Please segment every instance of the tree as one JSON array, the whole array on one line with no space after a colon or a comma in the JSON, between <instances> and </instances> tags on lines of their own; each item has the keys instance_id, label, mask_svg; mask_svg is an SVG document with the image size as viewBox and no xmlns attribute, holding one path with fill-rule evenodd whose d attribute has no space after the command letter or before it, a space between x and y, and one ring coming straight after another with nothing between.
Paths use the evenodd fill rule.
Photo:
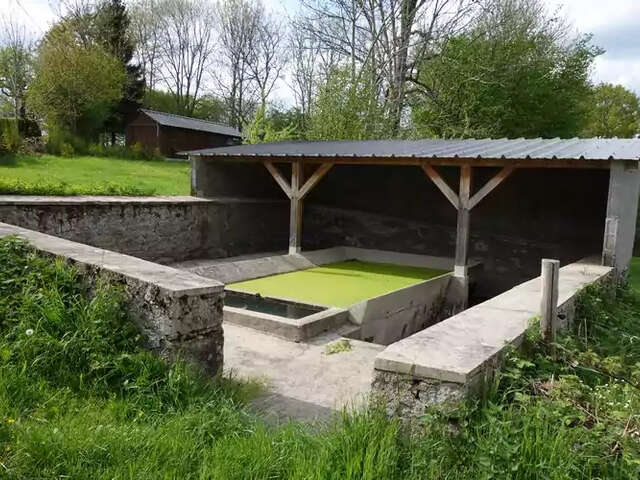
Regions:
<instances>
[{"instance_id":1,"label":"tree","mask_svg":"<svg viewBox=\"0 0 640 480\"><path fill-rule=\"evenodd\" d=\"M372 92L376 89L375 85L361 81L352 82L349 67L343 67L332 72L320 89L311 111L306 137L310 140L333 140L350 139L355 140L387 138L393 135L391 127L393 121L389 119L385 110L377 101Z\"/></svg>"},{"instance_id":2,"label":"tree","mask_svg":"<svg viewBox=\"0 0 640 480\"><path fill-rule=\"evenodd\" d=\"M160 0L156 6L159 10L158 20L160 53L162 66L162 76L165 87L174 95L180 113L186 115L192 115L201 92L204 76L210 65L215 46L213 30L214 26L214 13L212 5L206 0Z\"/></svg>"},{"instance_id":3,"label":"tree","mask_svg":"<svg viewBox=\"0 0 640 480\"><path fill-rule=\"evenodd\" d=\"M9 19L0 23L0 93L7 98L12 107L12 113L15 118L25 118L26 114L25 107L25 100L27 88L33 76L33 54L34 48L33 43L28 37L24 29Z\"/></svg>"},{"instance_id":4,"label":"tree","mask_svg":"<svg viewBox=\"0 0 640 480\"><path fill-rule=\"evenodd\" d=\"M195 104L195 106L192 117L217 122L226 122L226 114L225 101L211 94L206 94L199 97ZM172 93L160 90L147 90L143 102L144 107L153 110L165 112L180 115L181 111L176 102L176 98Z\"/></svg>"},{"instance_id":5,"label":"tree","mask_svg":"<svg viewBox=\"0 0 640 480\"><path fill-rule=\"evenodd\" d=\"M594 88L593 95L588 104L589 112L589 122L583 135L591 137L607 137L630 138L640 133L640 100L636 94L620 85L607 84L603 83Z\"/></svg>"},{"instance_id":6,"label":"tree","mask_svg":"<svg viewBox=\"0 0 640 480\"><path fill-rule=\"evenodd\" d=\"M211 94L205 94L200 97L196 103L193 115L196 118L207 120L214 122L227 122L225 101Z\"/></svg>"},{"instance_id":7,"label":"tree","mask_svg":"<svg viewBox=\"0 0 640 480\"><path fill-rule=\"evenodd\" d=\"M95 14L96 32L96 40L101 43L105 50L120 61L124 67L126 75L123 97L115 108L107 122L107 127L113 132L112 143L115 143L115 131L124 131L124 125L127 119L133 115L141 105L145 89L145 83L140 65L133 63L134 46L130 32L130 26L131 22L126 8L122 0L103 0L98 6Z\"/></svg>"},{"instance_id":8,"label":"tree","mask_svg":"<svg viewBox=\"0 0 640 480\"><path fill-rule=\"evenodd\" d=\"M460 137L570 137L581 133L586 119L585 102L590 94L589 70L600 50L590 44L590 36L567 37L568 27L564 21L548 14L541 0L496 0L477 21L469 31L456 36L446 43L438 57L424 59L418 80L419 90L413 98L413 120L419 136Z\"/></svg>"},{"instance_id":9,"label":"tree","mask_svg":"<svg viewBox=\"0 0 640 480\"><path fill-rule=\"evenodd\" d=\"M250 144L277 142L291 140L296 140L300 138L300 133L298 119L295 112L267 111L266 107L261 106L256 113L253 121L249 127L246 142Z\"/></svg>"},{"instance_id":10,"label":"tree","mask_svg":"<svg viewBox=\"0 0 640 480\"><path fill-rule=\"evenodd\" d=\"M256 83L260 98L260 103L262 110L266 109L267 100L273 89L286 63L284 52L284 42L286 34L283 24L271 15L263 12L259 19L251 48L247 49L247 64L251 73L252 80Z\"/></svg>"},{"instance_id":11,"label":"tree","mask_svg":"<svg viewBox=\"0 0 640 480\"><path fill-rule=\"evenodd\" d=\"M161 78L160 25L160 11L158 0L134 0L131 4L130 10L131 14L131 25L130 30L135 46L135 54L141 68L149 90L154 90L160 82Z\"/></svg>"},{"instance_id":12,"label":"tree","mask_svg":"<svg viewBox=\"0 0 640 480\"><path fill-rule=\"evenodd\" d=\"M214 76L228 103L229 117L230 124L239 129L248 124L260 101L258 92L252 79L252 74L249 63L251 52L255 45L261 19L264 13L264 8L261 0L256 1L244 0L220 0L217 5L216 15L219 47L218 56L219 70Z\"/></svg>"},{"instance_id":13,"label":"tree","mask_svg":"<svg viewBox=\"0 0 640 480\"><path fill-rule=\"evenodd\" d=\"M34 79L26 94L29 107L46 120L49 128L62 128L87 137L93 136L100 130L115 104L122 98L124 84L126 76L122 63L98 45L81 43L67 25L62 23L55 26L46 34L38 53Z\"/></svg>"},{"instance_id":14,"label":"tree","mask_svg":"<svg viewBox=\"0 0 640 480\"><path fill-rule=\"evenodd\" d=\"M379 102L386 112L392 135L399 135L407 104L407 97L417 76L419 60L429 56L437 55L444 40L466 26L474 14L475 10L487 0L302 0L304 20L299 24L309 37L315 39L320 43L322 51L338 54L337 65L348 68L351 83L362 81L367 84L373 100Z\"/></svg>"},{"instance_id":15,"label":"tree","mask_svg":"<svg viewBox=\"0 0 640 480\"><path fill-rule=\"evenodd\" d=\"M302 115L303 121L306 123L310 116L312 104L316 94L317 86L319 82L320 58L320 43L314 38L309 36L303 29L297 28L294 22L289 39L289 49L293 60L290 86L294 94L296 104Z\"/></svg>"}]
</instances>

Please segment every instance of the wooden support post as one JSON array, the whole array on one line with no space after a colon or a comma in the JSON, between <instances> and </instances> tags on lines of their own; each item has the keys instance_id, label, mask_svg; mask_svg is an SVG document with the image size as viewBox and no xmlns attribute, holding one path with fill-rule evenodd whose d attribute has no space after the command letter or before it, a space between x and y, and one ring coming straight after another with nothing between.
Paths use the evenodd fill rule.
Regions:
<instances>
[{"instance_id":1,"label":"wooden support post","mask_svg":"<svg viewBox=\"0 0 640 480\"><path fill-rule=\"evenodd\" d=\"M458 211L456 244L454 270L454 276L459 277L467 277L468 273L468 253L470 229L470 205L471 179L471 167L468 165L463 165L460 171L459 206Z\"/></svg>"},{"instance_id":2,"label":"wooden support post","mask_svg":"<svg viewBox=\"0 0 640 480\"><path fill-rule=\"evenodd\" d=\"M547 342L551 343L555 341L558 317L557 312L559 273L560 261L551 259L542 259L541 268L542 293L541 300L541 311L540 326L543 339Z\"/></svg>"},{"instance_id":3,"label":"wooden support post","mask_svg":"<svg viewBox=\"0 0 640 480\"><path fill-rule=\"evenodd\" d=\"M289 254L295 254L301 252L302 213L303 199L332 167L333 163L327 162L320 165L303 185L303 164L299 161L295 161L291 163L291 182L288 182L277 167L270 161L264 161L263 164L290 200L290 221L289 244Z\"/></svg>"},{"instance_id":4,"label":"wooden support post","mask_svg":"<svg viewBox=\"0 0 640 480\"><path fill-rule=\"evenodd\" d=\"M291 182L291 192L290 223L289 246L289 254L295 254L300 253L301 249L302 215L302 198L300 195L300 186L302 182L302 167L301 163L296 161L292 163Z\"/></svg>"}]
</instances>

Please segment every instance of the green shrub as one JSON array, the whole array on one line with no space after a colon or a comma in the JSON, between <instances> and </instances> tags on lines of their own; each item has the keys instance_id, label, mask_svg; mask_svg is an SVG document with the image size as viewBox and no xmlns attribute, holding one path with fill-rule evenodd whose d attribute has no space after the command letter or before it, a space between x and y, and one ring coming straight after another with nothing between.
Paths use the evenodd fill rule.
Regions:
<instances>
[{"instance_id":1,"label":"green shrub","mask_svg":"<svg viewBox=\"0 0 640 480\"><path fill-rule=\"evenodd\" d=\"M90 143L88 147L88 154L92 156L100 156L102 157L107 156L105 146L101 143Z\"/></svg>"},{"instance_id":2,"label":"green shrub","mask_svg":"<svg viewBox=\"0 0 640 480\"><path fill-rule=\"evenodd\" d=\"M164 157L157 148L152 150L138 142L131 146L117 145L107 145L103 143L91 143L88 147L88 154L94 156L116 158L123 158L137 160L162 160Z\"/></svg>"},{"instance_id":3,"label":"green shrub","mask_svg":"<svg viewBox=\"0 0 640 480\"><path fill-rule=\"evenodd\" d=\"M61 156L66 158L73 157L75 152L74 148L70 143L64 142L60 144L60 153L59 151L60 156Z\"/></svg>"},{"instance_id":4,"label":"green shrub","mask_svg":"<svg viewBox=\"0 0 640 480\"><path fill-rule=\"evenodd\" d=\"M18 124L14 119L1 119L3 120L0 124L0 153L17 153L21 150L22 142L22 138L19 131Z\"/></svg>"},{"instance_id":5,"label":"green shrub","mask_svg":"<svg viewBox=\"0 0 640 480\"><path fill-rule=\"evenodd\" d=\"M88 146L86 141L80 137L57 127L53 127L49 132L46 142L46 151L50 154L68 157L87 153L88 149Z\"/></svg>"},{"instance_id":6,"label":"green shrub","mask_svg":"<svg viewBox=\"0 0 640 480\"><path fill-rule=\"evenodd\" d=\"M74 195L98 195L133 196L151 196L157 194L154 188L144 188L132 185L119 185L113 182L109 182L81 185L70 184L65 182L52 182L11 180L7 180L0 178L0 191L2 194L25 195L73 196Z\"/></svg>"}]
</instances>

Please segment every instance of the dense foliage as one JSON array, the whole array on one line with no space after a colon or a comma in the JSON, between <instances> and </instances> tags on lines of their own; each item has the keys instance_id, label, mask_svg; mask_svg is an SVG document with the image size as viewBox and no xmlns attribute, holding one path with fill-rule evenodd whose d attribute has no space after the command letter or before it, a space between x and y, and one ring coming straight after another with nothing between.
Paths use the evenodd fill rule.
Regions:
<instances>
[{"instance_id":1,"label":"dense foliage","mask_svg":"<svg viewBox=\"0 0 640 480\"><path fill-rule=\"evenodd\" d=\"M636 94L620 85L600 84L594 90L588 106L588 123L585 130L585 136L594 137L610 137L629 138L640 133L640 100Z\"/></svg>"},{"instance_id":2,"label":"dense foliage","mask_svg":"<svg viewBox=\"0 0 640 480\"><path fill-rule=\"evenodd\" d=\"M131 33L131 21L124 0L103 0L96 9L94 22L96 26L95 41L102 44L106 51L119 61L124 67L125 75L122 98L113 106L104 128L113 133L124 131L126 122L137 110L141 105L145 90L145 81L141 66L133 61L135 48Z\"/></svg>"},{"instance_id":3,"label":"dense foliage","mask_svg":"<svg viewBox=\"0 0 640 480\"><path fill-rule=\"evenodd\" d=\"M386 138L394 133L390 128L391 122L377 98L375 85L367 72L363 72L363 76L354 79L348 69L333 69L320 88L311 112L305 137L310 140L336 140L349 139L360 140Z\"/></svg>"},{"instance_id":4,"label":"dense foliage","mask_svg":"<svg viewBox=\"0 0 640 480\"><path fill-rule=\"evenodd\" d=\"M568 25L547 15L538 2L505 0L496 4L496 8L485 14L469 32L454 37L445 45L441 54L424 62L421 69L418 93L414 96L413 119L419 136L495 138L572 137L582 132L587 119L587 101L591 92L589 74L594 58L602 52L592 45L589 37L567 38Z\"/></svg>"},{"instance_id":5,"label":"dense foliage","mask_svg":"<svg viewBox=\"0 0 640 480\"><path fill-rule=\"evenodd\" d=\"M120 61L105 51L103 47L92 43L86 44L79 43L73 31L62 24L53 28L47 35L40 49L37 61L35 78L28 91L28 100L31 109L47 120L47 124L51 127L65 130L91 138L100 130L111 113L114 104L122 98L125 76L124 67Z\"/></svg>"},{"instance_id":6,"label":"dense foliage","mask_svg":"<svg viewBox=\"0 0 640 480\"><path fill-rule=\"evenodd\" d=\"M590 287L580 298L576 329L560 339L555 358L532 330L521 353L510 352L503 373L487 389L484 400L476 404L444 406L433 410L407 428L386 418L376 406L358 413L345 413L328 424L269 425L243 407L254 387L221 380L211 381L180 362L169 368L141 347L142 341L122 309L122 296L118 286L102 284L92 293L85 288L75 270L62 262L40 257L21 240L0 239L0 462L6 478L84 478L341 479L490 479L585 478L636 479L640 473L640 343L640 294L623 288L615 292Z\"/></svg>"}]
</instances>

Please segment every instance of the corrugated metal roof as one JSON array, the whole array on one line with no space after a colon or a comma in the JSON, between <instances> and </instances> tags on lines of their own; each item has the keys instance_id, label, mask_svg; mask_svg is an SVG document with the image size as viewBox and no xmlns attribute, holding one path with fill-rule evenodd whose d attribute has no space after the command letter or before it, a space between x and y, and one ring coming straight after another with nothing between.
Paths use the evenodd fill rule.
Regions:
<instances>
[{"instance_id":1,"label":"corrugated metal roof","mask_svg":"<svg viewBox=\"0 0 640 480\"><path fill-rule=\"evenodd\" d=\"M454 140L431 139L423 140L381 140L347 141L288 142L235 146L184 152L193 155L211 156L264 157L276 156L329 157L391 157L410 158L505 159L524 160L529 159L632 160L640 160L640 139L540 139L524 139L476 139Z\"/></svg>"},{"instance_id":2,"label":"corrugated metal roof","mask_svg":"<svg viewBox=\"0 0 640 480\"><path fill-rule=\"evenodd\" d=\"M161 125L192 130L208 132L240 138L241 134L238 130L232 127L204 120L167 113L144 109L140 110Z\"/></svg>"}]
</instances>

